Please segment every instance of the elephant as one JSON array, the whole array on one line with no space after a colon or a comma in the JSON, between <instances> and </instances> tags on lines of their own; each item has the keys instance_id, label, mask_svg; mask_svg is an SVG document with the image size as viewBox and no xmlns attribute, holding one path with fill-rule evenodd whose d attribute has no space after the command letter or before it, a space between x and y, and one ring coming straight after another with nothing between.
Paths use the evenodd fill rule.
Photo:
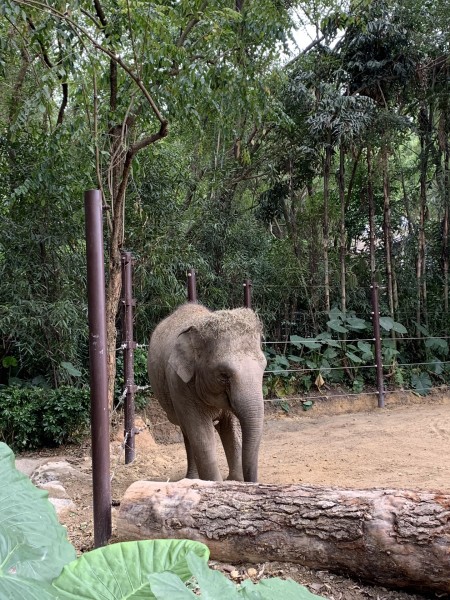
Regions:
<instances>
[{"instance_id":1,"label":"elephant","mask_svg":"<svg viewBox=\"0 0 450 600\"><path fill-rule=\"evenodd\" d=\"M189 303L181 306L157 325L150 339L148 359L148 372L151 385L155 395L170 421L181 428L187 456L187 478L217 481L222 481L216 457L215 427L223 445L229 468L228 480L257 482L258 455L263 430L264 408L262 383L266 360L261 348L262 323L252 309L246 308L212 311L198 303Z\"/></svg>"}]
</instances>

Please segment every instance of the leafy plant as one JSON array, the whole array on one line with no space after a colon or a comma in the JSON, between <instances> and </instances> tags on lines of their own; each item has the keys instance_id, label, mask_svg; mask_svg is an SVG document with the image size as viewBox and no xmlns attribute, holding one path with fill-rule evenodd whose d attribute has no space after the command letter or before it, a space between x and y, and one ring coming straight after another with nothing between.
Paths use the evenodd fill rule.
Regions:
<instances>
[{"instance_id":1,"label":"leafy plant","mask_svg":"<svg viewBox=\"0 0 450 600\"><path fill-rule=\"evenodd\" d=\"M32 600L44 600L55 597L50 587L51 581L58 576L65 564L75 559L75 550L67 540L66 531L59 523L54 508L47 499L48 493L35 487L28 477L16 470L14 464L14 456L10 448L5 444L0 442L0 479L2 483L0 494L0 509L2 516L0 528L0 597L5 598L26 598Z\"/></svg>"},{"instance_id":2,"label":"leafy plant","mask_svg":"<svg viewBox=\"0 0 450 600\"><path fill-rule=\"evenodd\" d=\"M416 393L422 396L427 395L430 391L432 387L432 382L428 373L423 371L418 371L420 372L412 373L411 378L411 384Z\"/></svg>"},{"instance_id":3,"label":"leafy plant","mask_svg":"<svg viewBox=\"0 0 450 600\"><path fill-rule=\"evenodd\" d=\"M156 598L150 586L150 575L169 571L182 582L190 578L192 573L187 561L187 556L193 555L204 565L209 557L209 548L202 543L189 540L172 540L150 540L116 543L84 554L74 561L65 566L58 578L53 581L53 588L57 591L59 599L95 600L106 595L112 600L152 599Z\"/></svg>"},{"instance_id":4,"label":"leafy plant","mask_svg":"<svg viewBox=\"0 0 450 600\"><path fill-rule=\"evenodd\" d=\"M89 390L85 388L78 388L63 386L55 390L34 386L25 386L21 387L13 385L0 388L0 435L2 439L15 449L31 449L46 446L59 445L69 440L75 440L84 434L89 420Z\"/></svg>"},{"instance_id":5,"label":"leafy plant","mask_svg":"<svg viewBox=\"0 0 450 600\"><path fill-rule=\"evenodd\" d=\"M195 579L197 584L195 593L188 589L178 576L169 572L151 575L149 578L151 589L157 600L165 600L169 597L173 600L187 600L195 598L229 600L273 600L277 599L290 600L320 600L322 597L310 593L306 588L291 580L283 580L279 578L267 579L255 584L250 580L244 581L241 585L237 586L218 571L209 569L206 562L191 552L187 557L187 563Z\"/></svg>"}]
</instances>

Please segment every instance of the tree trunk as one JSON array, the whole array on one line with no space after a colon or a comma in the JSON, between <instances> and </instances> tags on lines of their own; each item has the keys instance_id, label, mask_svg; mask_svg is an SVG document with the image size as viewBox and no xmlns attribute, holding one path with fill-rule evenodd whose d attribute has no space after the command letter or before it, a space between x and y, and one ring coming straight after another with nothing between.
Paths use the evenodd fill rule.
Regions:
<instances>
[{"instance_id":1,"label":"tree trunk","mask_svg":"<svg viewBox=\"0 0 450 600\"><path fill-rule=\"evenodd\" d=\"M340 218L340 248L341 296L341 310L345 315L346 311L346 239L345 216L346 210L345 187L345 151L343 146L341 143L339 154L340 158L339 165L339 174L338 181L341 213Z\"/></svg>"},{"instance_id":2,"label":"tree trunk","mask_svg":"<svg viewBox=\"0 0 450 600\"><path fill-rule=\"evenodd\" d=\"M324 186L323 190L324 200L323 240L324 279L325 305L325 309L328 313L330 310L330 289L329 266L329 256L328 252L329 238L329 185L331 166L332 155L331 136L330 133L328 142L325 147L324 170Z\"/></svg>"},{"instance_id":3,"label":"tree trunk","mask_svg":"<svg viewBox=\"0 0 450 600\"><path fill-rule=\"evenodd\" d=\"M369 243L370 261L371 283L375 282L375 272L376 268L375 253L375 203L373 189L372 160L371 148L368 144L367 149L367 191L368 201L369 223Z\"/></svg>"},{"instance_id":4,"label":"tree trunk","mask_svg":"<svg viewBox=\"0 0 450 600\"><path fill-rule=\"evenodd\" d=\"M449 262L450 254L449 250L450 222L449 214L450 202L450 146L447 139L446 141L444 159L444 205L442 253L443 257L444 299L444 311L446 316L448 317L449 311Z\"/></svg>"},{"instance_id":5,"label":"tree trunk","mask_svg":"<svg viewBox=\"0 0 450 600\"><path fill-rule=\"evenodd\" d=\"M394 287L394 274L392 252L392 240L391 217L390 194L390 187L388 167L388 149L384 143L381 152L381 156L383 179L383 191L384 203L383 220L384 240L386 268L386 277L388 296L388 302L390 315L394 320L395 316Z\"/></svg>"},{"instance_id":6,"label":"tree trunk","mask_svg":"<svg viewBox=\"0 0 450 600\"><path fill-rule=\"evenodd\" d=\"M117 521L117 532L120 539L188 538L201 541L209 546L212 558L232 563L239 562L289 561L313 568L340 572L378 584L420 590L450 592L450 495L420 491L375 489L355 490L289 485L249 484L237 482L209 482L197 480L183 480L177 483L138 481L128 488L121 503Z\"/></svg>"},{"instance_id":7,"label":"tree trunk","mask_svg":"<svg viewBox=\"0 0 450 600\"><path fill-rule=\"evenodd\" d=\"M427 204L427 184L428 162L430 143L430 129L432 116L431 107L429 112L426 106L422 106L419 114L420 144L420 204L419 225L418 248L416 268L417 286L417 310L416 317L417 323L427 326L427 297L426 274L426 244L425 225L428 211Z\"/></svg>"}]
</instances>

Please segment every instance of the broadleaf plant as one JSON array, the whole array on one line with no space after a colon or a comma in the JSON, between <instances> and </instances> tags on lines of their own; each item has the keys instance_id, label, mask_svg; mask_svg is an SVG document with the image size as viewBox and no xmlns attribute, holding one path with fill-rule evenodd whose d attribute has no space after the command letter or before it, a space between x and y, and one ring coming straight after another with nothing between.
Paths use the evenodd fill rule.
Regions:
<instances>
[{"instance_id":1,"label":"broadleaf plant","mask_svg":"<svg viewBox=\"0 0 450 600\"><path fill-rule=\"evenodd\" d=\"M55 596L49 585L55 577L59 575L64 565L75 558L75 550L66 538L66 530L59 524L54 507L48 500L48 492L36 488L27 477L16 469L14 463L14 456L10 448L5 443L0 443L0 479L2 483L0 494L1 527L0 532L0 598L21 598L45 600Z\"/></svg>"},{"instance_id":2,"label":"broadleaf plant","mask_svg":"<svg viewBox=\"0 0 450 600\"><path fill-rule=\"evenodd\" d=\"M182 582L171 573L152 574L149 578L151 588L157 600L165 600L169 597L173 600L188 600L200 597L204 600L237 600L241 599L248 600L273 600L277 599L290 600L324 600L323 597L312 594L304 587L292 580L283 580L279 578L271 578L255 584L248 579L240 585L236 585L218 571L209 569L207 563L193 553L187 555L187 563L197 583L200 595L195 594L182 584Z\"/></svg>"},{"instance_id":3,"label":"broadleaf plant","mask_svg":"<svg viewBox=\"0 0 450 600\"><path fill-rule=\"evenodd\" d=\"M151 574L169 571L184 581L192 575L186 561L186 556L189 552L205 562L209 557L209 548L202 543L188 540L172 540L148 540L116 543L86 553L66 566L59 577L52 583L61 600L97 600L103 598L110 600L150 600L156 598L150 589L149 578Z\"/></svg>"}]
</instances>

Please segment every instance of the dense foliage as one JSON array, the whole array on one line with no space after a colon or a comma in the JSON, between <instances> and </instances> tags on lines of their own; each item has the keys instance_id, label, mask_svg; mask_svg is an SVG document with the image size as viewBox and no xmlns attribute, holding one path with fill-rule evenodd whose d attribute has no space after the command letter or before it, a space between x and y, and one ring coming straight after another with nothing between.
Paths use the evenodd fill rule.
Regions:
<instances>
[{"instance_id":1,"label":"dense foliage","mask_svg":"<svg viewBox=\"0 0 450 600\"><path fill-rule=\"evenodd\" d=\"M253 279L254 303L264 321L268 341L289 341L291 335L309 338L332 333L341 346L321 345L319 356L307 363L295 360L295 347L267 347L269 358L283 367L312 369L294 376L293 391L308 389L320 375L328 383L339 381L356 390L373 381L373 370L354 370L372 355L367 328L345 332L330 327L330 311L340 310L344 316L370 322L370 285L377 281L381 290L381 314L403 328L386 328L386 383L422 389L449 381L448 345L445 339L449 330L450 85L449 12L445 2L387 1L281 3L275 0L150 2L111 0L40 3L35 0L0 0L0 177L0 383L43 377L53 387L83 381L87 367L87 345L82 196L85 189L101 186L105 204L105 248L108 254L108 314L110 370L115 368L117 314L120 290L120 248L135 254L136 338L144 344L156 322L184 299L187 268L197 269L200 301L213 308L242 304L242 280ZM305 51L293 50L292 26L296 18L316 33ZM81 378L66 369L70 363ZM271 378L267 387L281 386Z\"/></svg>"}]
</instances>

